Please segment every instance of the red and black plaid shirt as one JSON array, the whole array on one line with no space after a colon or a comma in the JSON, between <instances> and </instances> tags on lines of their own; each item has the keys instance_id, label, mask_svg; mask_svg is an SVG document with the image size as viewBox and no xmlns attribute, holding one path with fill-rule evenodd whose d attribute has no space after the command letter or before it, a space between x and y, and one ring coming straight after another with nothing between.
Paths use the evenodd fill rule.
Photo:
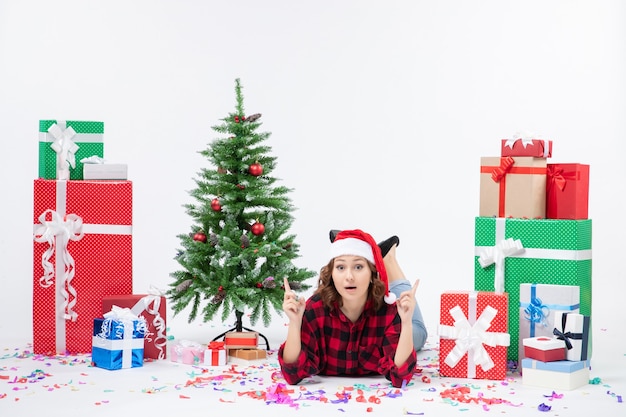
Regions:
<instances>
[{"instance_id":1,"label":"red and black plaid shirt","mask_svg":"<svg viewBox=\"0 0 626 417\"><path fill-rule=\"evenodd\" d=\"M371 301L367 302L363 312L356 323L352 323L337 306L329 310L325 308L319 295L313 295L307 302L301 329L302 350L296 362L288 364L283 361L284 342L279 348L278 357L284 379L288 383L293 385L312 375L353 375L357 376L380 374L390 381L394 387L401 387L404 380L409 383L416 365L416 355L414 349L404 365L398 367L393 363L400 333L401 321L395 304L389 305L385 304L376 312Z\"/></svg>"}]
</instances>

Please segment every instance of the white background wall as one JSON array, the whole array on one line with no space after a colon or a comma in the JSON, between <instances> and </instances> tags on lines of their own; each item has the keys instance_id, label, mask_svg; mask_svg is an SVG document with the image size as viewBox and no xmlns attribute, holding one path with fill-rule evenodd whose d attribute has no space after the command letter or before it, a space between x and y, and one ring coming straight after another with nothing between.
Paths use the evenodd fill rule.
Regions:
<instances>
[{"instance_id":1,"label":"white background wall","mask_svg":"<svg viewBox=\"0 0 626 417\"><path fill-rule=\"evenodd\" d=\"M486 1L334 1L298 2L274 0L226 2L191 0L78 1L0 0L0 131L4 141L0 187L3 226L0 235L0 334L30 340L32 312L32 182L37 176L37 131L39 119L104 120L106 159L129 164L129 177L134 183L134 290L140 294L153 285L166 289L176 265L177 233L188 233L191 222L182 208L197 172L208 164L198 153L217 135L209 128L235 108L234 79L241 78L247 113L263 113L261 130L272 132L268 143L279 164L273 174L294 191L291 196L296 208L293 230L302 249L297 263L317 271L327 260L329 228L363 228L380 240L397 233L401 240L399 252L409 279L422 278L418 298L429 326L437 324L440 292L450 289L473 289L473 228L478 209L480 156L499 156L499 140L523 130L554 141L553 162L577 162L591 164L589 216L593 219L594 324L604 326L623 299L614 286L625 278L623 265L626 117L626 3L616 0ZM175 334L185 332L186 315L169 320Z\"/></svg>"}]
</instances>

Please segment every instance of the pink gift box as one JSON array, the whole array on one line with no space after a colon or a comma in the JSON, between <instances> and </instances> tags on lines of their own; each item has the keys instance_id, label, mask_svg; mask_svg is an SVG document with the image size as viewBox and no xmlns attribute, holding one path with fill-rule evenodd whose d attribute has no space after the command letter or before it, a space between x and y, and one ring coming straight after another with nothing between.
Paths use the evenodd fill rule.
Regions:
<instances>
[{"instance_id":1,"label":"pink gift box","mask_svg":"<svg viewBox=\"0 0 626 417\"><path fill-rule=\"evenodd\" d=\"M525 358L535 359L544 362L557 361L566 359L566 349L564 341L552 337L538 336L540 337L526 338L523 339L524 353Z\"/></svg>"},{"instance_id":2,"label":"pink gift box","mask_svg":"<svg viewBox=\"0 0 626 417\"><path fill-rule=\"evenodd\" d=\"M170 352L170 361L180 363L191 365L199 365L204 363L204 358L206 347L196 342L187 340L180 340L171 345Z\"/></svg>"},{"instance_id":3,"label":"pink gift box","mask_svg":"<svg viewBox=\"0 0 626 417\"><path fill-rule=\"evenodd\" d=\"M510 341L508 330L508 293L503 293L472 291L449 291L441 294L439 335L440 339L439 366L440 375L449 377L500 380L505 380L507 369L507 352Z\"/></svg>"}]
</instances>

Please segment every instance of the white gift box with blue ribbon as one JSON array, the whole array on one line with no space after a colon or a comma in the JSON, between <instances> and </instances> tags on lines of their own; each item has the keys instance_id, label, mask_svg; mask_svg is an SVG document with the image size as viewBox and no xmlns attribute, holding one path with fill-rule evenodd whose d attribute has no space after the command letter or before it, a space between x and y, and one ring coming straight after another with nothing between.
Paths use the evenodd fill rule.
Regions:
<instances>
[{"instance_id":1,"label":"white gift box with blue ribbon","mask_svg":"<svg viewBox=\"0 0 626 417\"><path fill-rule=\"evenodd\" d=\"M520 287L519 324L519 349L520 359L522 359L524 350L522 341L526 338L532 338L540 336L553 337L553 330L556 325L555 319L560 319L560 313L578 313L580 306L580 287L572 285L540 284L522 283Z\"/></svg>"},{"instance_id":2,"label":"white gift box with blue ribbon","mask_svg":"<svg viewBox=\"0 0 626 417\"><path fill-rule=\"evenodd\" d=\"M139 367L143 367L144 347L144 340L147 326L145 320L136 316L127 308L120 308L114 305L111 312L105 314L103 318L94 318L94 323L92 347L92 361L94 366L111 370Z\"/></svg>"}]
</instances>

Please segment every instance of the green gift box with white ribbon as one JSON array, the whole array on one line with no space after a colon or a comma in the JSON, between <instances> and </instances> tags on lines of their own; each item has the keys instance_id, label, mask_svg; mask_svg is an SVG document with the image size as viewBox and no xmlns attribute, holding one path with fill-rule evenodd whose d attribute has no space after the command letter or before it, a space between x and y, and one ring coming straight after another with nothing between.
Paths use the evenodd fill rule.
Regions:
<instances>
[{"instance_id":1,"label":"green gift box with white ribbon","mask_svg":"<svg viewBox=\"0 0 626 417\"><path fill-rule=\"evenodd\" d=\"M104 158L104 145L103 141L104 123L99 121L53 120L39 120L39 178L46 179L64 179L79 180L83 179L83 164L79 161L95 155Z\"/></svg>"},{"instance_id":2,"label":"green gift box with white ribbon","mask_svg":"<svg viewBox=\"0 0 626 417\"><path fill-rule=\"evenodd\" d=\"M580 287L580 314L591 316L592 298L592 219L576 220L500 218L492 217L475 217L475 257L474 290L479 291L507 292L509 296L509 331L511 339L507 354L508 359L517 361L519 352L519 328L520 283L566 285L574 285Z\"/></svg>"}]
</instances>

